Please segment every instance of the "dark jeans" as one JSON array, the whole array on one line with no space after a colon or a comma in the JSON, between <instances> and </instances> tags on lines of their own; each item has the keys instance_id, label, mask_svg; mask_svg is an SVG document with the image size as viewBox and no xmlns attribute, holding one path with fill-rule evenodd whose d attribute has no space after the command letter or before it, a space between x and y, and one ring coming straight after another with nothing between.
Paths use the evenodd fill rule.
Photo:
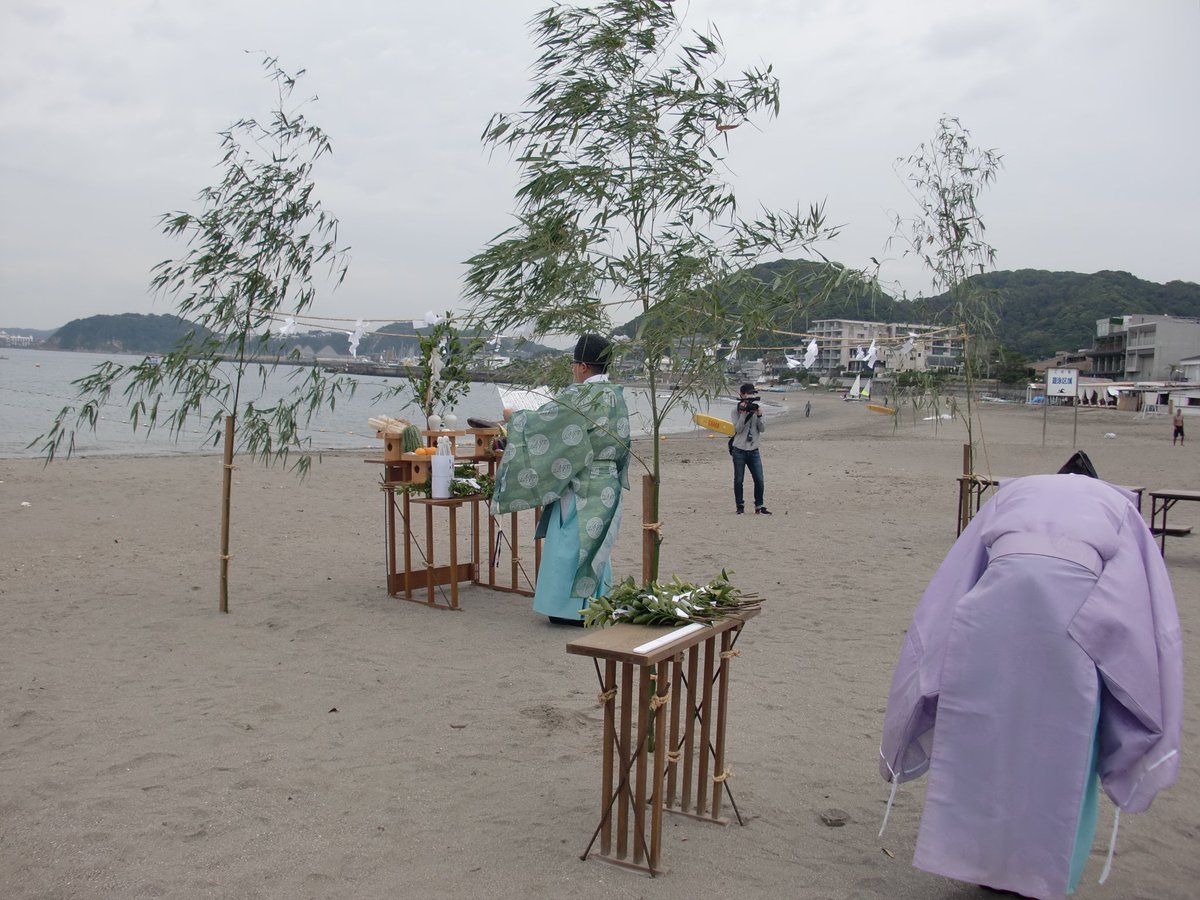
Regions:
<instances>
[{"instance_id":1,"label":"dark jeans","mask_svg":"<svg viewBox=\"0 0 1200 900\"><path fill-rule=\"evenodd\" d=\"M760 452L757 448L748 451L733 446L732 455L734 470L734 493L736 508L740 510L744 508L743 489L744 476L745 470L749 468L754 486L754 505L756 509L764 507L764 476Z\"/></svg>"}]
</instances>

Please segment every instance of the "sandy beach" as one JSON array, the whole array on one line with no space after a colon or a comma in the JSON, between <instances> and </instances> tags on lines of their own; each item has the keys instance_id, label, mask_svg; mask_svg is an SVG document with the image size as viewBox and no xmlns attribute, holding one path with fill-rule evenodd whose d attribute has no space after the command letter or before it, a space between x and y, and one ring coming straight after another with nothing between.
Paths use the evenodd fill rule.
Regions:
<instances>
[{"instance_id":1,"label":"sandy beach","mask_svg":"<svg viewBox=\"0 0 1200 900\"><path fill-rule=\"evenodd\" d=\"M6 898L661 898L980 898L979 889L927 875L910 867L924 781L902 786L885 836L877 837L889 790L876 773L884 704L902 637L920 594L955 537L957 483L966 431L959 421L898 422L824 392L771 395L792 410L769 425L763 449L771 517L735 516L725 440L698 433L665 439L662 572L704 580L728 567L736 584L765 598L763 613L746 627L734 673L730 734L731 789L747 825L723 827L671 816L664 827L665 876L653 879L580 857L598 820L600 725L592 663L563 651L575 631L549 625L519 596L463 586L460 612L436 610L387 596L382 511L377 471L359 452L327 455L306 480L245 461L234 472L230 615L217 612L220 459L210 456L0 462L0 546L4 547L0 639L0 895ZM1194 898L1200 875L1200 692L1189 674L1181 777L1145 814L1123 817L1112 876L1098 886L1113 811L1103 799L1099 834L1078 898ZM1147 487L1200 489L1200 449L1171 446L1169 421L1106 410L1079 410L1077 442L1108 481ZM1072 452L1073 411L1052 409L1042 446L1043 411L1018 405L984 404L978 472L1001 477L1055 471ZM1179 504L1170 519L1198 533L1167 540L1166 555L1182 623L1189 673L1200 670L1200 504ZM640 485L636 471L614 564L618 577L640 572ZM819 816L833 807L849 814L844 827L827 827Z\"/></svg>"}]
</instances>

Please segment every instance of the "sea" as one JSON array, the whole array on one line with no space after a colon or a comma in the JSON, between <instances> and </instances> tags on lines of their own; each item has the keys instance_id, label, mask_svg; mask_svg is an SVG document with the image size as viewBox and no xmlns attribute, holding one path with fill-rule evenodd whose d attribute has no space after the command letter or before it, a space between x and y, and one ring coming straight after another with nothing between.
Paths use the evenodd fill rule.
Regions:
<instances>
[{"instance_id":1,"label":"sea","mask_svg":"<svg viewBox=\"0 0 1200 900\"><path fill-rule=\"evenodd\" d=\"M141 361L144 357L0 347L0 458L36 458L43 455L35 440L47 432L61 408L76 404L77 389L73 382L85 376L107 359L122 365ZM219 410L215 404L190 422L178 437L161 423L153 429L131 426L124 397L117 392L101 410L95 431L85 425L76 430L74 456L168 456L186 454L220 454L221 448L207 431L208 419ZM406 403L402 394L383 400L380 395L404 379L369 376L344 376L359 382L354 396L339 400L334 410L321 409L303 434L312 451L353 450L378 451L380 443L368 421L372 417L387 416L420 420L416 408ZM454 409L463 428L468 416L498 421L502 415L499 392L495 384L475 383ZM651 434L650 397L644 388L627 388L625 394L631 417L631 432L635 438ZM289 376L303 376L307 369L281 365L267 380L260 397L264 403L285 396L292 386ZM676 407L668 415L661 433L679 433L697 430L691 419L693 411L708 411ZM714 403L719 415L726 415L735 400L728 398ZM243 401L247 382L243 378ZM257 387L256 377L248 380Z\"/></svg>"}]
</instances>

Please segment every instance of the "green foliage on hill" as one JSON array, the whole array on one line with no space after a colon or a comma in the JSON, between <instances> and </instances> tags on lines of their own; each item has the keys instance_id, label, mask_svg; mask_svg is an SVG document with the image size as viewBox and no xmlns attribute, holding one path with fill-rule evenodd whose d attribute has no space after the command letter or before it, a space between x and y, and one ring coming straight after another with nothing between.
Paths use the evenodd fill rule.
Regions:
<instances>
[{"instance_id":1,"label":"green foliage on hill","mask_svg":"<svg viewBox=\"0 0 1200 900\"><path fill-rule=\"evenodd\" d=\"M175 315L151 315L127 313L116 315L100 315L73 320L53 333L46 341L46 346L53 349L141 354L160 354L168 352L186 335L193 330L208 332L201 326L197 326Z\"/></svg>"},{"instance_id":2,"label":"green foliage on hill","mask_svg":"<svg viewBox=\"0 0 1200 900\"><path fill-rule=\"evenodd\" d=\"M1126 272L1108 271L1087 274L1026 270L991 272L976 278L985 287L997 290L1003 299L996 334L997 341L1034 359L1047 357L1061 350L1073 351L1093 345L1097 320L1128 314L1143 314L1200 317L1200 284L1179 281L1160 284L1142 280Z\"/></svg>"},{"instance_id":3,"label":"green foliage on hill","mask_svg":"<svg viewBox=\"0 0 1200 900\"><path fill-rule=\"evenodd\" d=\"M1146 314L1200 317L1200 284L1180 281L1159 284L1142 280L1125 272L1107 271L1089 274L1035 270L995 271L974 277L970 281L995 293L999 307L993 342L1036 361L1062 350L1073 351L1093 345L1097 321L1122 314ZM770 339L777 343L803 342L786 334L808 332L814 320L836 318L893 323L950 325L948 294L909 300L894 297L850 270L833 269L839 283L822 298L818 285L831 274L825 265L807 260L780 260L754 267L752 274L765 283L793 272L800 272L801 284L810 284L787 310L780 310L777 320L781 333ZM637 333L637 318L619 329L625 335Z\"/></svg>"}]
</instances>

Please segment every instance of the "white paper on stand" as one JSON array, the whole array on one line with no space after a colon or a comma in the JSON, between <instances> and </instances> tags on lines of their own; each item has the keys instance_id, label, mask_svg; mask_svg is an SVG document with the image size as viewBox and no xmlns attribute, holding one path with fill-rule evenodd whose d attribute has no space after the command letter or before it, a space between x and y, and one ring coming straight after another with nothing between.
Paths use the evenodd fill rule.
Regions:
<instances>
[{"instance_id":1,"label":"white paper on stand","mask_svg":"<svg viewBox=\"0 0 1200 900\"><path fill-rule=\"evenodd\" d=\"M552 399L552 393L547 385L531 390L497 385L503 409L515 411L536 409Z\"/></svg>"},{"instance_id":2,"label":"white paper on stand","mask_svg":"<svg viewBox=\"0 0 1200 900\"><path fill-rule=\"evenodd\" d=\"M436 499L448 499L451 492L450 488L454 465L454 457L446 454L438 454L430 457L431 461L431 498Z\"/></svg>"},{"instance_id":3,"label":"white paper on stand","mask_svg":"<svg viewBox=\"0 0 1200 900\"><path fill-rule=\"evenodd\" d=\"M701 623L693 623L673 630L667 634L638 646L633 649L633 653L648 653L700 629L709 627Z\"/></svg>"}]
</instances>

